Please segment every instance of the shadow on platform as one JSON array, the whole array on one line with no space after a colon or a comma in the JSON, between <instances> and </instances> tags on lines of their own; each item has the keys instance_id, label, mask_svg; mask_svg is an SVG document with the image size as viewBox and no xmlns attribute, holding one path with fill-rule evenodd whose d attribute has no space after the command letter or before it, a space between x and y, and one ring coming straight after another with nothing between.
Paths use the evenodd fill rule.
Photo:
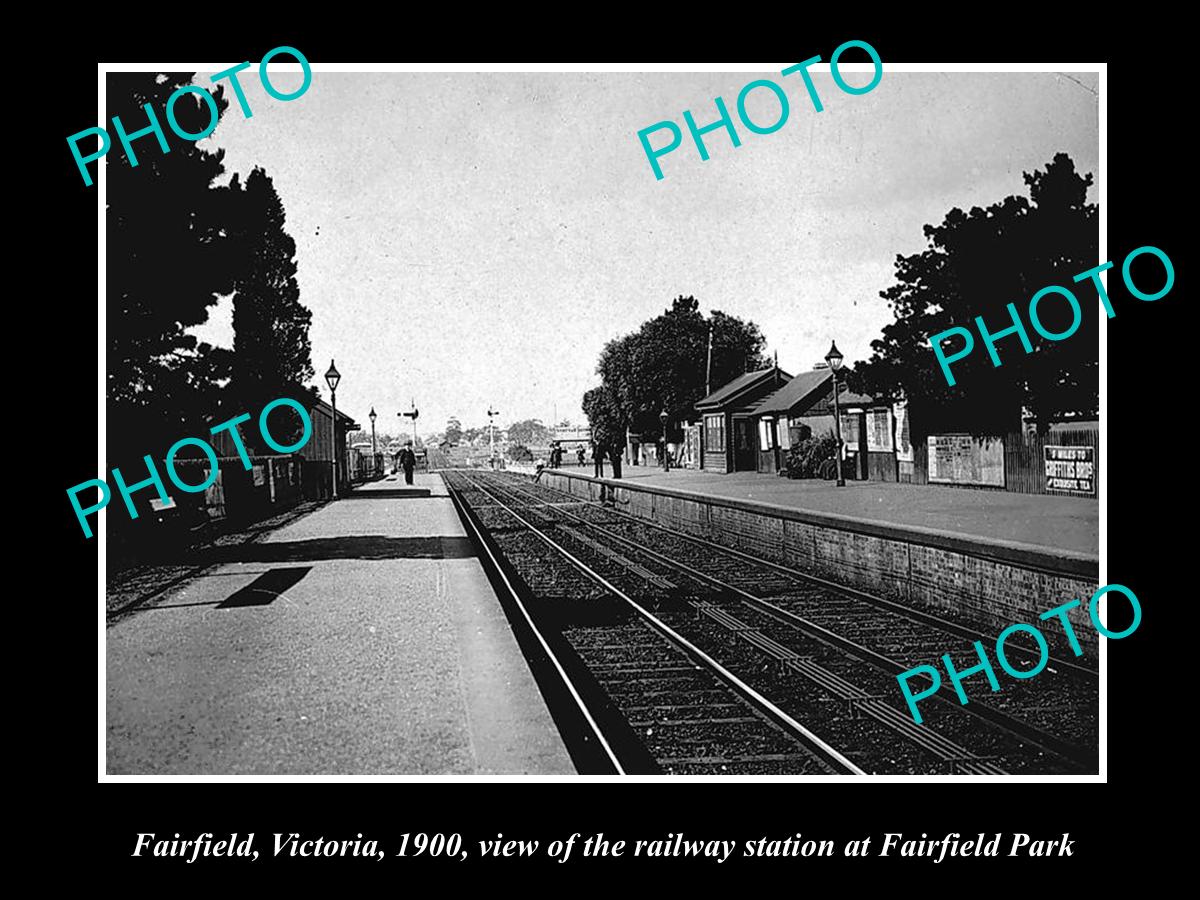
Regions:
<instances>
[{"instance_id":1,"label":"shadow on platform","mask_svg":"<svg viewBox=\"0 0 1200 900\"><path fill-rule=\"evenodd\" d=\"M261 575L252 582L229 596L217 605L217 609L268 605L305 577L312 570L311 566L292 567L272 569Z\"/></svg>"},{"instance_id":2,"label":"shadow on platform","mask_svg":"<svg viewBox=\"0 0 1200 900\"><path fill-rule=\"evenodd\" d=\"M391 537L380 535L361 535L263 543L256 543L212 548L204 554L204 564L296 562L341 559L386 560L411 558L448 559L470 558L476 556L475 547L467 537L459 536L429 537Z\"/></svg>"}]
</instances>

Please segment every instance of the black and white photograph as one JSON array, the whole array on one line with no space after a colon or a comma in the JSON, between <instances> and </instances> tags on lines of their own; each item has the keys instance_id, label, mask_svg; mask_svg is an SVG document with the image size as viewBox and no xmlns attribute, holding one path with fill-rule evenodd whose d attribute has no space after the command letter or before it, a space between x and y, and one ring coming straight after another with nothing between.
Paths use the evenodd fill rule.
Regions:
<instances>
[{"instance_id":1,"label":"black and white photograph","mask_svg":"<svg viewBox=\"0 0 1200 900\"><path fill-rule=\"evenodd\" d=\"M521 780L686 779L838 781L1104 780L1107 657L1140 626L1143 606L1132 588L1101 579L1106 476L1105 335L1130 305L1170 291L1175 269L1148 227L1142 247L1106 242L1104 66L891 64L866 42L810 48L821 61L771 66L331 64L289 47L239 70L103 66L99 126L70 143L79 174L100 203L98 471L77 460L68 516L100 556L101 780L220 778Z\"/></svg>"}]
</instances>

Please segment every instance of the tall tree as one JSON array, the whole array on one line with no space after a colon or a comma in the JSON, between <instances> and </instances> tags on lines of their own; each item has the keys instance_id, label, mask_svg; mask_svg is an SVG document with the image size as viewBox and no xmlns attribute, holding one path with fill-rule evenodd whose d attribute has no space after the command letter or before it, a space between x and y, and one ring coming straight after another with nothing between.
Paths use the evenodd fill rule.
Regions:
<instances>
[{"instance_id":1,"label":"tall tree","mask_svg":"<svg viewBox=\"0 0 1200 900\"><path fill-rule=\"evenodd\" d=\"M463 434L461 423L457 418L452 417L448 420L444 435L445 440L452 444L457 444L462 440Z\"/></svg>"},{"instance_id":2,"label":"tall tree","mask_svg":"<svg viewBox=\"0 0 1200 900\"><path fill-rule=\"evenodd\" d=\"M275 399L286 396L307 404L316 403L317 393L307 385L314 376L309 335L312 312L302 304L296 276L295 243L285 230L286 213L270 177L257 166L245 181L239 225L232 230L252 260L248 271L236 280L233 307L234 346L231 389L227 404L240 410L256 411ZM289 434L282 422L272 431L277 442L288 444L298 438L302 423L294 416ZM257 429L246 429L243 437L247 445L261 452L271 452L262 442ZM231 186L236 190L242 190L235 174Z\"/></svg>"},{"instance_id":3,"label":"tall tree","mask_svg":"<svg viewBox=\"0 0 1200 900\"><path fill-rule=\"evenodd\" d=\"M138 165L134 168L121 142L115 138L105 160L107 184L106 292L107 296L107 431L111 464L136 462L144 453L165 452L168 445L184 435L205 433L205 423L217 408L220 388L231 372L229 353L196 340L187 330L206 321L209 307L231 292L247 261L227 227L236 217L241 191L213 184L224 173L223 151L209 152L169 131L163 110L173 91L192 82L190 74L110 73L108 77L109 116L119 116L128 133L147 125L146 103L155 109L170 150L164 154L153 134L134 139L132 146ZM198 134L209 123L209 108L196 94L185 94L173 107L181 129ZM220 117L229 106L220 87L211 92Z\"/></svg>"},{"instance_id":4,"label":"tall tree","mask_svg":"<svg viewBox=\"0 0 1200 900\"><path fill-rule=\"evenodd\" d=\"M613 388L603 384L585 392L582 401L582 408L590 423L592 439L599 447L607 449L624 445L628 419Z\"/></svg>"},{"instance_id":5,"label":"tall tree","mask_svg":"<svg viewBox=\"0 0 1200 900\"><path fill-rule=\"evenodd\" d=\"M870 360L857 366L850 386L879 397L909 397L915 436L942 429L1000 433L1019 427L1023 405L1043 424L1065 413L1094 415L1098 407L1098 335L1094 288L1074 285L1072 276L1095 265L1098 253L1097 206L1085 202L1092 175L1079 176L1070 157L1059 152L1045 169L1023 174L1030 196L1011 196L985 209L951 209L940 226L925 225L929 247L921 253L896 259L896 283L879 294L892 308L896 320L883 328ZM1041 339L1027 319L1028 302L1034 293L1051 284L1073 289L1083 310L1081 326L1070 338L1054 343ZM929 337L957 325L975 332L975 352L952 366L956 384L949 387L930 345ZM996 369L973 322L978 315L993 334L1013 325L1005 305L1011 302L1018 309L1035 351L1026 355L1016 334L1000 339L996 348L1003 365ZM1038 306L1039 319L1051 333L1068 329L1073 317L1063 298L1050 295Z\"/></svg>"},{"instance_id":6,"label":"tall tree","mask_svg":"<svg viewBox=\"0 0 1200 900\"><path fill-rule=\"evenodd\" d=\"M598 442L602 434L607 445L623 442L626 427L643 434L658 434L661 430L660 413L664 408L673 422L691 413L692 405L705 395L709 327L712 331L712 384L714 388L745 372L769 365L762 352L766 342L757 325L715 310L707 319L700 313L697 299L680 295L664 313L642 324L637 332L611 341L603 349L597 368L603 383L584 395L583 406Z\"/></svg>"}]
</instances>

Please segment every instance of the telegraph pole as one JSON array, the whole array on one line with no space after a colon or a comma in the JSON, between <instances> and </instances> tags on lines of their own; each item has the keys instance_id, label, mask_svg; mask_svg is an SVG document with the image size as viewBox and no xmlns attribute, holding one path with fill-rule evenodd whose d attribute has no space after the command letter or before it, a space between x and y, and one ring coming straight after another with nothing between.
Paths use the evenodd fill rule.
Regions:
<instances>
[{"instance_id":1,"label":"telegraph pole","mask_svg":"<svg viewBox=\"0 0 1200 900\"><path fill-rule=\"evenodd\" d=\"M707 356L706 375L706 397L711 393L711 377L712 355L712 325L710 321L708 328Z\"/></svg>"}]
</instances>

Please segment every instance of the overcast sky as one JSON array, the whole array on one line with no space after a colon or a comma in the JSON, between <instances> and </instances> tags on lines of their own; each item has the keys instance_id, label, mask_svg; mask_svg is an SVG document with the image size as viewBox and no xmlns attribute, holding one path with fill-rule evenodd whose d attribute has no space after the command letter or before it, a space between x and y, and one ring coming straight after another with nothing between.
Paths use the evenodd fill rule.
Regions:
<instances>
[{"instance_id":1,"label":"overcast sky","mask_svg":"<svg viewBox=\"0 0 1200 900\"><path fill-rule=\"evenodd\" d=\"M940 222L949 208L988 204L1024 190L1022 175L1065 150L1083 172L1098 172L1096 75L887 73L871 93L857 97L838 91L828 73L812 73L825 110L815 114L797 77L763 73L368 74L315 72L307 94L289 103L269 99L255 77L243 78L254 115L246 121L233 103L207 143L226 149L226 168L243 174L260 164L272 176L287 211L287 229L296 242L302 300L313 312L313 361L319 378L334 357L342 376L338 404L365 426L373 404L386 431L415 397L422 432L440 430L452 414L466 425L484 424L489 403L500 409L502 423L529 417L581 420L580 395L598 382L594 367L603 344L662 312L678 294L694 294L705 311L716 309L758 322L782 367L794 373L812 367L835 338L850 362L870 355L869 343L892 317L878 292L892 283L894 257L924 249L923 224ZM711 158L701 162L686 133L680 149L660 159L666 178L656 181L636 136L638 130L691 109L700 126L715 119L718 94L734 114L743 146L734 149L723 131L707 135ZM773 135L753 135L736 121L735 101L741 86L756 77L775 78L791 99L790 120ZM200 331L205 340L231 346L231 303L224 302ZM751 118L769 125L779 112L768 90L757 90L749 106Z\"/></svg>"}]
</instances>

